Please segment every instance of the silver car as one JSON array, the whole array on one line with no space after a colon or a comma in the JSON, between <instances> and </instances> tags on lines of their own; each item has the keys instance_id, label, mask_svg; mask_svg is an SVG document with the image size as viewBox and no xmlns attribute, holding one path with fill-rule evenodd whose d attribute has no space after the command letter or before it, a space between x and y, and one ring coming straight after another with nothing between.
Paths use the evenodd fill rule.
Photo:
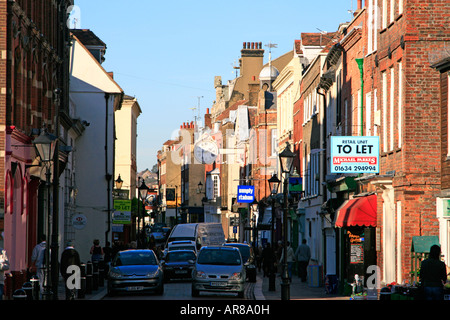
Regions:
<instances>
[{"instance_id":1,"label":"silver car","mask_svg":"<svg viewBox=\"0 0 450 320\"><path fill-rule=\"evenodd\" d=\"M113 260L108 275L108 294L112 295L117 292L135 292L154 291L158 294L163 294L164 290L163 272L159 262L155 254L152 250L125 250L118 253Z\"/></svg>"},{"instance_id":2,"label":"silver car","mask_svg":"<svg viewBox=\"0 0 450 320\"><path fill-rule=\"evenodd\" d=\"M241 299L244 295L244 290L246 275L245 267L239 249L232 247L214 246L212 247L202 247L198 254L192 274L192 296L195 297L199 295L200 291L219 292L226 292L237 293Z\"/></svg>"}]
</instances>

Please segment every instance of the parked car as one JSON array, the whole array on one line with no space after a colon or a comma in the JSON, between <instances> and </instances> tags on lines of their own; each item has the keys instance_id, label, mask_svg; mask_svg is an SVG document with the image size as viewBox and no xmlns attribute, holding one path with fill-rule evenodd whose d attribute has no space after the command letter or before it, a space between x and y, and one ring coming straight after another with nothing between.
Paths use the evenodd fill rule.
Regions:
<instances>
[{"instance_id":1,"label":"parked car","mask_svg":"<svg viewBox=\"0 0 450 320\"><path fill-rule=\"evenodd\" d=\"M153 291L159 294L163 294L164 290L163 271L155 254L152 250L127 250L118 252L111 263L108 275L108 294L112 295L117 292L138 292Z\"/></svg>"},{"instance_id":2,"label":"parked car","mask_svg":"<svg viewBox=\"0 0 450 320\"><path fill-rule=\"evenodd\" d=\"M234 247L238 248L241 254L246 270L247 278L249 282L256 282L256 264L254 252L253 248L248 244L244 243L227 243L223 245L225 246Z\"/></svg>"},{"instance_id":3,"label":"parked car","mask_svg":"<svg viewBox=\"0 0 450 320\"><path fill-rule=\"evenodd\" d=\"M233 247L219 246L205 246L200 249L192 274L192 296L195 297L199 295L200 291L219 292L228 292L237 293L239 297L243 298L246 275L245 267L239 249Z\"/></svg>"},{"instance_id":4,"label":"parked car","mask_svg":"<svg viewBox=\"0 0 450 320\"><path fill-rule=\"evenodd\" d=\"M173 250L168 252L168 253L165 257L161 262L163 269L165 282L175 278L178 279L191 279L192 275L193 266L196 259L196 255L194 251L190 250Z\"/></svg>"}]
</instances>

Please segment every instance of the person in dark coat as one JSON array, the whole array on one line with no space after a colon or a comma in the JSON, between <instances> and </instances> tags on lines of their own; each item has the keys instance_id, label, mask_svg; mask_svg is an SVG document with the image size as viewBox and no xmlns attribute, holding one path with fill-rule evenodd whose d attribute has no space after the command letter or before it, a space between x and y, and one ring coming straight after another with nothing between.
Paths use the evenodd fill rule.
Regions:
<instances>
[{"instance_id":1,"label":"person in dark coat","mask_svg":"<svg viewBox=\"0 0 450 320\"><path fill-rule=\"evenodd\" d=\"M271 271L273 271L274 266L276 259L275 260L275 255L271 246L270 243L267 243L265 248L263 249L262 254L263 274L264 277L269 276Z\"/></svg>"},{"instance_id":2,"label":"person in dark coat","mask_svg":"<svg viewBox=\"0 0 450 320\"><path fill-rule=\"evenodd\" d=\"M440 260L441 248L437 245L433 245L430 249L429 257L421 262L420 275L420 279L424 290L425 300L443 300L444 296L443 291L443 287L447 279L447 273L446 266L444 262Z\"/></svg>"},{"instance_id":3,"label":"person in dark coat","mask_svg":"<svg viewBox=\"0 0 450 320\"><path fill-rule=\"evenodd\" d=\"M78 266L78 275L81 276L80 267L81 263L79 253L75 250L71 241L68 241L66 247L62 253L61 258L60 270L61 274L64 279L66 298L66 300L71 300L75 298L71 291L78 288L75 288L77 283L79 284L80 279L74 281L70 281L69 277L71 277L76 271L67 269L71 266Z\"/></svg>"}]
</instances>

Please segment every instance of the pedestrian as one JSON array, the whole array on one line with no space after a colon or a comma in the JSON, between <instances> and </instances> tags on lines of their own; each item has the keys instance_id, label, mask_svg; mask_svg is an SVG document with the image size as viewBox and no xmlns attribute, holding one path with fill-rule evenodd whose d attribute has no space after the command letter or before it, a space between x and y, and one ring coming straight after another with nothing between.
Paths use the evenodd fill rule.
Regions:
<instances>
[{"instance_id":1,"label":"pedestrian","mask_svg":"<svg viewBox=\"0 0 450 320\"><path fill-rule=\"evenodd\" d=\"M272 248L271 247L270 243L267 243L265 248L263 249L262 254L263 275L263 277L269 276L271 272L273 272L274 265L275 261L275 255Z\"/></svg>"},{"instance_id":2,"label":"pedestrian","mask_svg":"<svg viewBox=\"0 0 450 320\"><path fill-rule=\"evenodd\" d=\"M437 245L433 245L430 249L429 257L421 262L420 275L420 280L424 290L425 300L443 300L444 296L443 291L443 287L447 279L447 275L446 266L444 262L440 260L441 248Z\"/></svg>"},{"instance_id":3,"label":"pedestrian","mask_svg":"<svg viewBox=\"0 0 450 320\"><path fill-rule=\"evenodd\" d=\"M90 250L91 257L91 261L93 262L97 261L98 263L103 257L104 253L102 247L100 246L100 242L97 238L93 241L93 245Z\"/></svg>"},{"instance_id":4,"label":"pedestrian","mask_svg":"<svg viewBox=\"0 0 450 320\"><path fill-rule=\"evenodd\" d=\"M258 272L261 272L262 262L262 246L260 245L258 245L255 251L257 266Z\"/></svg>"},{"instance_id":5,"label":"pedestrian","mask_svg":"<svg viewBox=\"0 0 450 320\"><path fill-rule=\"evenodd\" d=\"M104 259L104 261L106 264L112 261L113 254L113 250L109 241L107 241L105 247L103 247Z\"/></svg>"},{"instance_id":6,"label":"pedestrian","mask_svg":"<svg viewBox=\"0 0 450 320\"><path fill-rule=\"evenodd\" d=\"M41 234L40 241L33 249L31 259L32 264L30 268L32 273L35 273L39 281L41 295L44 291L44 287L46 284L46 249L47 245L46 240L46 236Z\"/></svg>"},{"instance_id":7,"label":"pedestrian","mask_svg":"<svg viewBox=\"0 0 450 320\"><path fill-rule=\"evenodd\" d=\"M75 281L68 281L69 277L76 273L77 269L73 270L67 270L72 266L78 267L78 271L78 275L81 276L81 272L79 268L80 268L81 264L79 253L75 249L72 241L68 241L64 250L62 253L61 257L60 272L64 280L65 288L66 300L71 300L75 299L75 290L80 288L76 288L75 285L77 282L77 279L72 279Z\"/></svg>"},{"instance_id":8,"label":"pedestrian","mask_svg":"<svg viewBox=\"0 0 450 320\"><path fill-rule=\"evenodd\" d=\"M7 269L8 271L10 266L8 257L7 256L6 252L1 246L0 249L0 300L3 300L4 290L5 272ZM2 239L3 237L3 231L2 233Z\"/></svg>"},{"instance_id":9,"label":"pedestrian","mask_svg":"<svg viewBox=\"0 0 450 320\"><path fill-rule=\"evenodd\" d=\"M298 263L298 267L299 277L300 277L302 282L306 282L307 278L307 268L309 264L309 262L311 258L311 252L309 246L305 243L307 243L306 239L303 239L301 244L297 249L295 253L295 259L296 259Z\"/></svg>"},{"instance_id":10,"label":"pedestrian","mask_svg":"<svg viewBox=\"0 0 450 320\"><path fill-rule=\"evenodd\" d=\"M289 279L291 280L292 278L292 267L295 261L295 256L294 251L291 246L289 240L287 243L287 249L286 247L287 254L286 258L288 270ZM284 247L279 261L280 265L282 265L284 268L283 262L284 264Z\"/></svg>"}]
</instances>

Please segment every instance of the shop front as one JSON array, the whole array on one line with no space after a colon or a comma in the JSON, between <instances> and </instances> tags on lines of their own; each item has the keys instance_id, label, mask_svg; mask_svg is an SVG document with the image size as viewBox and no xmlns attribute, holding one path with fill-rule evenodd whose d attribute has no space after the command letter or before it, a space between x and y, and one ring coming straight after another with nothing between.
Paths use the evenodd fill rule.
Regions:
<instances>
[{"instance_id":1,"label":"shop front","mask_svg":"<svg viewBox=\"0 0 450 320\"><path fill-rule=\"evenodd\" d=\"M335 227L339 228L342 239L340 250L341 264L341 271L340 278L347 283L354 283L356 277L363 281L373 274L369 271L371 266L376 265L376 232L377 210L377 196L373 194L354 195L351 199L345 201L337 210L335 220Z\"/></svg>"}]
</instances>

